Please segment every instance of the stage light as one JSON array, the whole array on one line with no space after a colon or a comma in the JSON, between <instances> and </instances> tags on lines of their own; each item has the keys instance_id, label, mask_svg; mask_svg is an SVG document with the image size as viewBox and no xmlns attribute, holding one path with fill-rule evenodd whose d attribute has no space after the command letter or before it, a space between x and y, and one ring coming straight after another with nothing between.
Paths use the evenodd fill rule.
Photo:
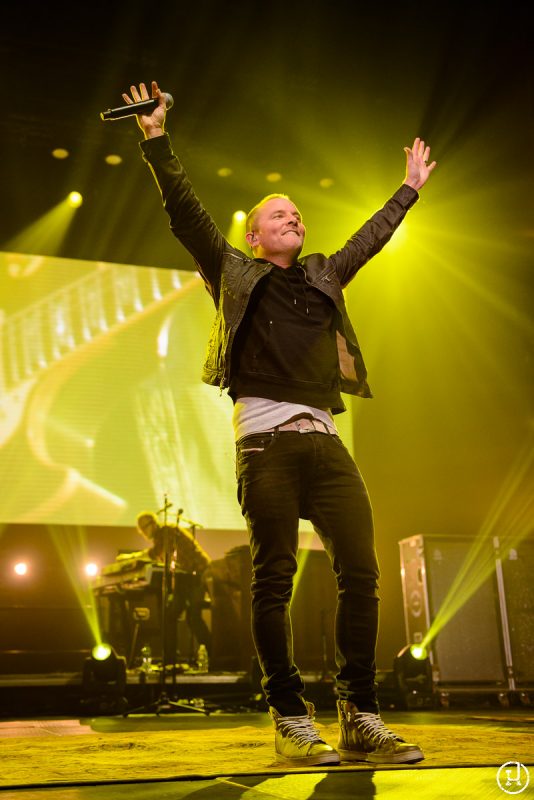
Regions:
<instances>
[{"instance_id":1,"label":"stage light","mask_svg":"<svg viewBox=\"0 0 534 800\"><path fill-rule=\"evenodd\" d=\"M245 235L246 212L239 209L232 214L232 218L230 226L226 233L226 238L230 243L233 246L239 249L246 249L247 245Z\"/></svg>"},{"instance_id":2,"label":"stage light","mask_svg":"<svg viewBox=\"0 0 534 800\"><path fill-rule=\"evenodd\" d=\"M281 173L277 172L269 172L265 177L267 181L271 183L275 183L281 181L282 177Z\"/></svg>"},{"instance_id":3,"label":"stage light","mask_svg":"<svg viewBox=\"0 0 534 800\"><path fill-rule=\"evenodd\" d=\"M427 659L428 655L427 649L421 645L416 644L410 646L410 652L412 656L415 660L423 660Z\"/></svg>"},{"instance_id":4,"label":"stage light","mask_svg":"<svg viewBox=\"0 0 534 800\"><path fill-rule=\"evenodd\" d=\"M59 160L63 160L69 157L70 154L68 150L64 148L59 148L59 147L54 149L51 153L52 157Z\"/></svg>"},{"instance_id":5,"label":"stage light","mask_svg":"<svg viewBox=\"0 0 534 800\"><path fill-rule=\"evenodd\" d=\"M19 562L15 564L13 568L16 575L20 576L24 576L28 574L28 572L29 568L27 563L25 562Z\"/></svg>"},{"instance_id":6,"label":"stage light","mask_svg":"<svg viewBox=\"0 0 534 800\"><path fill-rule=\"evenodd\" d=\"M88 577L94 577L98 575L99 569L98 565L96 563L92 562L86 564L84 569L85 573Z\"/></svg>"},{"instance_id":7,"label":"stage light","mask_svg":"<svg viewBox=\"0 0 534 800\"><path fill-rule=\"evenodd\" d=\"M106 164L113 166L121 164L123 159L120 155L116 154L108 154L104 159Z\"/></svg>"},{"instance_id":8,"label":"stage light","mask_svg":"<svg viewBox=\"0 0 534 800\"><path fill-rule=\"evenodd\" d=\"M86 658L83 671L81 705L84 711L95 714L112 714L123 713L127 706L127 701L124 696L126 687L126 658L117 655L111 646L105 643L99 643L93 649L90 657Z\"/></svg>"},{"instance_id":9,"label":"stage light","mask_svg":"<svg viewBox=\"0 0 534 800\"><path fill-rule=\"evenodd\" d=\"M76 191L71 191L68 196L68 203L72 208L76 208L80 207L83 202L82 194Z\"/></svg>"},{"instance_id":10,"label":"stage light","mask_svg":"<svg viewBox=\"0 0 534 800\"><path fill-rule=\"evenodd\" d=\"M217 175L220 177L228 177L232 175L233 174L233 170L231 168L227 167L222 167L217 170Z\"/></svg>"},{"instance_id":11,"label":"stage light","mask_svg":"<svg viewBox=\"0 0 534 800\"><path fill-rule=\"evenodd\" d=\"M111 646L105 643L98 643L93 649L91 655L95 661L100 662L107 660L112 654L112 650Z\"/></svg>"},{"instance_id":12,"label":"stage light","mask_svg":"<svg viewBox=\"0 0 534 800\"><path fill-rule=\"evenodd\" d=\"M397 685L397 689L400 703L404 708L412 708L431 707L433 694L432 667L427 650L419 644L414 645L407 645L396 655L393 666L393 670Z\"/></svg>"}]
</instances>

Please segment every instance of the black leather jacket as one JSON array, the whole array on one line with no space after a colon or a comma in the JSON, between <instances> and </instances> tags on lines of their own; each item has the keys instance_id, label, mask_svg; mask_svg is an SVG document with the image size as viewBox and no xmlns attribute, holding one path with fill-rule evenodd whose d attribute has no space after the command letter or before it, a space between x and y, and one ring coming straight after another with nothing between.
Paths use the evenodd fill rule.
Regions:
<instances>
[{"instance_id":1,"label":"black leather jacket","mask_svg":"<svg viewBox=\"0 0 534 800\"><path fill-rule=\"evenodd\" d=\"M164 206L169 215L171 230L192 255L214 301L217 311L210 335L202 379L207 383L227 389L230 380L232 345L237 330L244 316L250 296L258 281L272 269L272 264L262 259L255 259L230 245L196 196L182 165L172 151L170 139L165 135L141 142L142 152L155 177L161 192ZM348 316L342 290L370 258L382 249L418 197L415 190L403 184L381 210L376 212L334 255L312 254L298 260L306 270L308 283L334 300L338 313L337 337L341 391L364 397L371 397L365 367L356 336Z\"/></svg>"}]
</instances>

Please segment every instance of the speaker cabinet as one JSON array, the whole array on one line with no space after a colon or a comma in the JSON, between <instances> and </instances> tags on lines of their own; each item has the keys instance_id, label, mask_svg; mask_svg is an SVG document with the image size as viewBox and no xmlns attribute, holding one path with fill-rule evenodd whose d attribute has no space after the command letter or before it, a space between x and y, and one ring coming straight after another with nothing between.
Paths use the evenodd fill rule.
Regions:
<instances>
[{"instance_id":1,"label":"speaker cabinet","mask_svg":"<svg viewBox=\"0 0 534 800\"><path fill-rule=\"evenodd\" d=\"M432 641L430 654L435 681L439 684L476 684L507 685L507 673L501 629L499 594L495 573L495 554L492 542L488 541L477 549L474 568L468 571L466 580L458 587L454 597L449 596L456 577L465 564L474 542L473 538L456 536L418 535L400 541L401 570L407 642L421 642L446 601L459 606ZM470 575L482 569L486 576L473 593L469 594ZM465 591L465 601L460 599Z\"/></svg>"}]
</instances>

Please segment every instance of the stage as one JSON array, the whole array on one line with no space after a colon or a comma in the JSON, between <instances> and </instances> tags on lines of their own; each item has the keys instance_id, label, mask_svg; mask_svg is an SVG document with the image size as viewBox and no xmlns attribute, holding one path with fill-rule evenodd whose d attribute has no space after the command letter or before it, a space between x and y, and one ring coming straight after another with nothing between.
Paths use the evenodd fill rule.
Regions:
<instances>
[{"instance_id":1,"label":"stage","mask_svg":"<svg viewBox=\"0 0 534 800\"><path fill-rule=\"evenodd\" d=\"M503 793L496 780L500 766L517 761L531 771L534 763L533 714L530 709L383 712L386 724L410 741L418 741L426 756L418 765L382 766L364 764L289 770L275 765L272 726L268 715L257 711L204 714L186 712L83 718L14 719L0 723L0 734L3 766L0 786L7 798L60 800L113 798L200 798L262 800L322 798L368 798L376 796L434 798L500 797ZM316 721L325 740L335 745L337 738L337 724L332 712L320 712ZM500 779L503 784L505 772L501 771Z\"/></svg>"},{"instance_id":2,"label":"stage","mask_svg":"<svg viewBox=\"0 0 534 800\"><path fill-rule=\"evenodd\" d=\"M0 683L0 749L3 758L0 785L6 798L56 800L134 798L178 798L263 800L386 796L393 798L416 794L421 798L502 796L496 777L503 764L516 771L534 766L534 713L526 697L513 696L483 687L451 693L446 708L439 693L413 693L409 699L392 690L390 676L379 673L379 695L384 722L406 740L420 744L426 758L415 765L344 764L328 768L288 769L275 763L274 731L254 677L246 672L203 673L193 670L167 675L164 685L157 670L144 676L139 670L128 670L123 699L112 694L91 703L81 673L1 676ZM338 732L332 677L308 672L306 697L316 704L316 720L323 739L335 746ZM406 709L407 701L420 708Z\"/></svg>"}]
</instances>

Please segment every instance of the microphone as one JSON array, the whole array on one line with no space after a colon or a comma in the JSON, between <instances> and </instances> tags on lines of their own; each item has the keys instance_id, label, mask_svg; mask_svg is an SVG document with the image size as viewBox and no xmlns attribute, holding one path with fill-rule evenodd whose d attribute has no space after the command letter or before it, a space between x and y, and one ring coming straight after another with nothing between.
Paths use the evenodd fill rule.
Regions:
<instances>
[{"instance_id":1,"label":"microphone","mask_svg":"<svg viewBox=\"0 0 534 800\"><path fill-rule=\"evenodd\" d=\"M155 110L159 103L158 98L152 98L138 102L129 104L119 107L101 112L100 116L102 120L115 120L130 116L142 114L149 115ZM166 110L169 110L173 105L174 101L172 96L168 93L162 93L165 103Z\"/></svg>"}]
</instances>

